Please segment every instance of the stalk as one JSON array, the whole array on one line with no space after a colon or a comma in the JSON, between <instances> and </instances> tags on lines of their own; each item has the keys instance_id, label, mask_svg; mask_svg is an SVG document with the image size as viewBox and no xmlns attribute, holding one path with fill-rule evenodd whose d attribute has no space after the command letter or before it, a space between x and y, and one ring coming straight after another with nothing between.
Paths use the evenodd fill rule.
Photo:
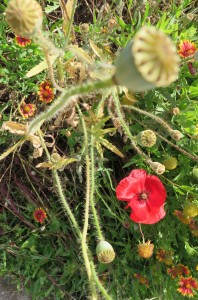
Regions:
<instances>
[{"instance_id":1,"label":"stalk","mask_svg":"<svg viewBox=\"0 0 198 300\"><path fill-rule=\"evenodd\" d=\"M50 119L61 110L69 105L73 101L73 97L71 96L75 96L85 94L93 91L99 89L110 87L114 84L112 78L102 81L98 81L85 84L80 86L74 87L68 90L67 89L63 91L59 98L52 103L47 110L42 113L31 122L28 129L28 134L33 134L40 129L41 126L45 121Z\"/></svg>"}]
</instances>

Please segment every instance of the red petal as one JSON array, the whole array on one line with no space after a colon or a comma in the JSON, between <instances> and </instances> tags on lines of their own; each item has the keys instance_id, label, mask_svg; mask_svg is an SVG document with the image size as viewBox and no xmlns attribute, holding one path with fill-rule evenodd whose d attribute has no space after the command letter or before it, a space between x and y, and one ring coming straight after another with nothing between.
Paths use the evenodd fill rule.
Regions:
<instances>
[{"instance_id":1,"label":"red petal","mask_svg":"<svg viewBox=\"0 0 198 300\"><path fill-rule=\"evenodd\" d=\"M136 195L129 203L127 207L131 207L132 209L132 211L134 211L136 216L141 219L145 219L145 218L149 213L148 207L147 206L147 202L143 200L139 200L138 196Z\"/></svg>"},{"instance_id":2,"label":"red petal","mask_svg":"<svg viewBox=\"0 0 198 300\"><path fill-rule=\"evenodd\" d=\"M162 183L158 177L153 175L149 175L146 177L145 184L145 191L149 193L148 197L147 204L150 208L155 207L159 207L163 205L165 201L166 197L166 191Z\"/></svg>"},{"instance_id":3,"label":"red petal","mask_svg":"<svg viewBox=\"0 0 198 300\"><path fill-rule=\"evenodd\" d=\"M149 224L153 224L156 223L162 219L166 214L162 205L159 209L154 209L146 214L144 218L138 218L138 215L137 217L134 211L133 210L130 216L130 219L137 223Z\"/></svg>"},{"instance_id":4,"label":"red petal","mask_svg":"<svg viewBox=\"0 0 198 300\"><path fill-rule=\"evenodd\" d=\"M141 169L134 169L129 175L129 176L121 180L116 189L116 196L119 200L126 201L131 201L135 194L138 194L144 191L145 190L144 185L147 174L145 170Z\"/></svg>"}]
</instances>

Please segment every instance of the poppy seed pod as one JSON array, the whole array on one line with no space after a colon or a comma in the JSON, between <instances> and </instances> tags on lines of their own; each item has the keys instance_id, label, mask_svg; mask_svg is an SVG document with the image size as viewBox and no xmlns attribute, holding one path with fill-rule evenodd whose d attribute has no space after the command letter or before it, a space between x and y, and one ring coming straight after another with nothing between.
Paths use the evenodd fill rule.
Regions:
<instances>
[{"instance_id":1,"label":"poppy seed pod","mask_svg":"<svg viewBox=\"0 0 198 300\"><path fill-rule=\"evenodd\" d=\"M167 170L173 170L177 167L178 163L177 159L174 157L169 157L163 161L163 164Z\"/></svg>"},{"instance_id":2,"label":"poppy seed pod","mask_svg":"<svg viewBox=\"0 0 198 300\"><path fill-rule=\"evenodd\" d=\"M126 47L121 54L116 63L116 71L114 75L115 84L126 86L129 90L136 91L143 91L158 87L167 86L176 80L179 72L179 57L176 48L169 37L159 30L153 27L148 27L144 26L138 31L133 40Z\"/></svg>"},{"instance_id":3,"label":"poppy seed pod","mask_svg":"<svg viewBox=\"0 0 198 300\"><path fill-rule=\"evenodd\" d=\"M28 38L33 36L40 30L42 23L42 9L40 5L37 1L33 0L11 0L8 5L7 9L6 10L6 20L7 22L10 26L15 34L21 36Z\"/></svg>"},{"instance_id":4,"label":"poppy seed pod","mask_svg":"<svg viewBox=\"0 0 198 300\"><path fill-rule=\"evenodd\" d=\"M156 134L151 130L146 130L139 132L137 136L136 137L137 142L140 146L149 147L153 147L151 146L155 145L157 138L156 139Z\"/></svg>"},{"instance_id":5,"label":"poppy seed pod","mask_svg":"<svg viewBox=\"0 0 198 300\"><path fill-rule=\"evenodd\" d=\"M115 256L115 253L113 247L107 242L103 240L99 242L96 248L96 252L98 257L98 260L102 263L106 264L110 263L114 260Z\"/></svg>"}]
</instances>

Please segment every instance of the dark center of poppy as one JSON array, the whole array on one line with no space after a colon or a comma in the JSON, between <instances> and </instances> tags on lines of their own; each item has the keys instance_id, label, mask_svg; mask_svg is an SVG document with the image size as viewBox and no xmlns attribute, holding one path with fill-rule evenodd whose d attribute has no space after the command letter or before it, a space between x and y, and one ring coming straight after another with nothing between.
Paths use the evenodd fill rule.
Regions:
<instances>
[{"instance_id":1,"label":"dark center of poppy","mask_svg":"<svg viewBox=\"0 0 198 300\"><path fill-rule=\"evenodd\" d=\"M144 192L143 192L139 194L139 200L147 200L148 198L148 193Z\"/></svg>"}]
</instances>

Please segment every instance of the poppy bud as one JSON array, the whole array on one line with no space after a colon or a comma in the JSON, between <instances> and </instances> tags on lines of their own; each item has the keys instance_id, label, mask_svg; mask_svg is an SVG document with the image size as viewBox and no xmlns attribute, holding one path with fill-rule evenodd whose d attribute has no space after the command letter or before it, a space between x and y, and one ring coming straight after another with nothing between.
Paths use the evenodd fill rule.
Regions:
<instances>
[{"instance_id":1,"label":"poppy bud","mask_svg":"<svg viewBox=\"0 0 198 300\"><path fill-rule=\"evenodd\" d=\"M165 171L165 166L163 164L156 162L151 162L153 161L149 162L149 165L154 172L159 175L163 174Z\"/></svg>"},{"instance_id":2,"label":"poppy bud","mask_svg":"<svg viewBox=\"0 0 198 300\"><path fill-rule=\"evenodd\" d=\"M136 138L137 139L137 143L141 146L148 147L152 147L156 142L156 134L151 130L147 130L139 132Z\"/></svg>"},{"instance_id":3,"label":"poppy bud","mask_svg":"<svg viewBox=\"0 0 198 300\"><path fill-rule=\"evenodd\" d=\"M149 243L151 242L149 241L145 242L147 243L139 244L138 247L138 252L139 256L144 257L142 258L146 258L146 259L151 257L153 253L154 245Z\"/></svg>"},{"instance_id":4,"label":"poppy bud","mask_svg":"<svg viewBox=\"0 0 198 300\"><path fill-rule=\"evenodd\" d=\"M181 132L177 130L172 130L170 134L173 139L177 141L179 141L183 136Z\"/></svg>"},{"instance_id":5,"label":"poppy bud","mask_svg":"<svg viewBox=\"0 0 198 300\"><path fill-rule=\"evenodd\" d=\"M8 6L6 10L6 18L7 22L10 26L15 34L20 36L27 37L31 37L37 33L40 29L42 24L42 9L39 3L35 0L10 0Z\"/></svg>"},{"instance_id":6,"label":"poppy bud","mask_svg":"<svg viewBox=\"0 0 198 300\"><path fill-rule=\"evenodd\" d=\"M114 260L115 256L115 253L113 247L107 242L103 240L99 242L96 248L96 252L98 257L98 260L102 263L106 264L110 263Z\"/></svg>"},{"instance_id":7,"label":"poppy bud","mask_svg":"<svg viewBox=\"0 0 198 300\"><path fill-rule=\"evenodd\" d=\"M196 217L198 214L198 206L194 203L189 203L183 210L183 215L186 217Z\"/></svg>"},{"instance_id":8,"label":"poppy bud","mask_svg":"<svg viewBox=\"0 0 198 300\"><path fill-rule=\"evenodd\" d=\"M172 110L173 115L179 115L180 113L180 109L178 107L174 107Z\"/></svg>"},{"instance_id":9,"label":"poppy bud","mask_svg":"<svg viewBox=\"0 0 198 300\"><path fill-rule=\"evenodd\" d=\"M153 27L148 27L144 26L138 31L133 40L133 41L128 44L121 54L116 63L116 71L114 75L115 84L126 86L129 90L137 91L145 91L156 87L167 86L176 80L179 72L179 58L175 47L170 38L161 31Z\"/></svg>"},{"instance_id":10,"label":"poppy bud","mask_svg":"<svg viewBox=\"0 0 198 300\"><path fill-rule=\"evenodd\" d=\"M163 161L163 164L167 170L172 170L176 168L178 164L178 162L176 158L174 157L168 157L167 159Z\"/></svg>"}]
</instances>

